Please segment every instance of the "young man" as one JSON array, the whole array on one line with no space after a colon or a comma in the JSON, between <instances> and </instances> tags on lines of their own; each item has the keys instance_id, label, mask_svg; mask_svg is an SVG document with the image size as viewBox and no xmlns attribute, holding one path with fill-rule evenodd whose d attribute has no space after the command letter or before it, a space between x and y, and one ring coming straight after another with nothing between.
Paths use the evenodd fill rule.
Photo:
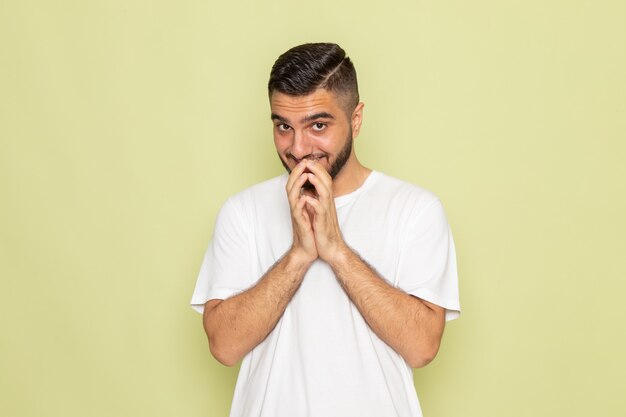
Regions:
<instances>
[{"instance_id":1,"label":"young man","mask_svg":"<svg viewBox=\"0 0 626 417\"><path fill-rule=\"evenodd\" d=\"M228 199L220 211L190 304L203 313L203 322L213 356L228 367L242 360L230 417L266 416L271 417L361 417L422 416L410 368L424 366L436 356L446 321L460 315L454 242L440 201L432 192L364 167L357 159L352 143L359 133L363 116L354 67L344 51L336 44L306 44L292 48L278 58L270 73L269 94L276 150L288 173L249 188Z\"/></svg>"}]
</instances>

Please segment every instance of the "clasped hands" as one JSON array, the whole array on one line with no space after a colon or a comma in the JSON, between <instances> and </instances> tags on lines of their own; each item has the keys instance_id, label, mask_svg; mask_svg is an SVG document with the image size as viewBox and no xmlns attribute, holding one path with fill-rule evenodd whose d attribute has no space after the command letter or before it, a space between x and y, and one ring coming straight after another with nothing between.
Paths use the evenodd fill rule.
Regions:
<instances>
[{"instance_id":1,"label":"clasped hands","mask_svg":"<svg viewBox=\"0 0 626 417\"><path fill-rule=\"evenodd\" d=\"M291 210L293 233L293 241L292 250L301 255L306 262L312 262L318 258L330 263L339 250L345 245L339 227L332 190L332 178L323 166L316 161L304 159L292 171L287 182L286 189ZM304 184L308 181L314 186L316 194L307 190L303 189Z\"/></svg>"}]
</instances>

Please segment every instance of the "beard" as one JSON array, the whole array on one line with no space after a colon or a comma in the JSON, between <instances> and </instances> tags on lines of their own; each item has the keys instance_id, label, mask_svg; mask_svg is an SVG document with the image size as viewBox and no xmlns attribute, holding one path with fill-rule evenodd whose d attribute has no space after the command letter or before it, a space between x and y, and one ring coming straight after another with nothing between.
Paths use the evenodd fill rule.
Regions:
<instances>
[{"instance_id":1,"label":"beard","mask_svg":"<svg viewBox=\"0 0 626 417\"><path fill-rule=\"evenodd\" d=\"M335 161L331 165L328 171L333 180L341 171L347 162L352 151L353 140L352 137L352 128L350 127L344 147L340 151ZM316 160L322 157L327 157L327 154L317 154L313 155L306 155L301 159L312 159ZM302 187L304 190L315 191L315 186L307 180ZM279 158L283 166L284 166L288 173L291 173L291 169L279 154ZM287 157L291 157L289 153Z\"/></svg>"}]
</instances>

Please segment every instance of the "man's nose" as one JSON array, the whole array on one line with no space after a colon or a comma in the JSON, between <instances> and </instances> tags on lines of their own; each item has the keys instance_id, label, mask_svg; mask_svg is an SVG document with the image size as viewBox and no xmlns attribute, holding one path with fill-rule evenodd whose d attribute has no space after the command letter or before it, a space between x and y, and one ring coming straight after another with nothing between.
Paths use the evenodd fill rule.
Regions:
<instances>
[{"instance_id":1,"label":"man's nose","mask_svg":"<svg viewBox=\"0 0 626 417\"><path fill-rule=\"evenodd\" d=\"M293 143L291 149L291 153L295 158L300 159L312 153L312 141L303 131L299 130L294 130L294 136Z\"/></svg>"}]
</instances>

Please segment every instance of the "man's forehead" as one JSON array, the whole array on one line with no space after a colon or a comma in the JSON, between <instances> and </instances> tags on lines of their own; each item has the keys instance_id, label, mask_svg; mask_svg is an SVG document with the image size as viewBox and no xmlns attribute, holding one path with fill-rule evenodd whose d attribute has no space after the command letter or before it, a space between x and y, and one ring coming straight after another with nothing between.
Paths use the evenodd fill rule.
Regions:
<instances>
[{"instance_id":1,"label":"man's forehead","mask_svg":"<svg viewBox=\"0 0 626 417\"><path fill-rule=\"evenodd\" d=\"M323 89L319 89L308 95L302 96L297 96L289 95L278 92L273 92L270 101L270 105L272 113L287 118L296 114L299 118L308 116L312 114L325 113L335 116L342 110L335 94Z\"/></svg>"}]
</instances>

